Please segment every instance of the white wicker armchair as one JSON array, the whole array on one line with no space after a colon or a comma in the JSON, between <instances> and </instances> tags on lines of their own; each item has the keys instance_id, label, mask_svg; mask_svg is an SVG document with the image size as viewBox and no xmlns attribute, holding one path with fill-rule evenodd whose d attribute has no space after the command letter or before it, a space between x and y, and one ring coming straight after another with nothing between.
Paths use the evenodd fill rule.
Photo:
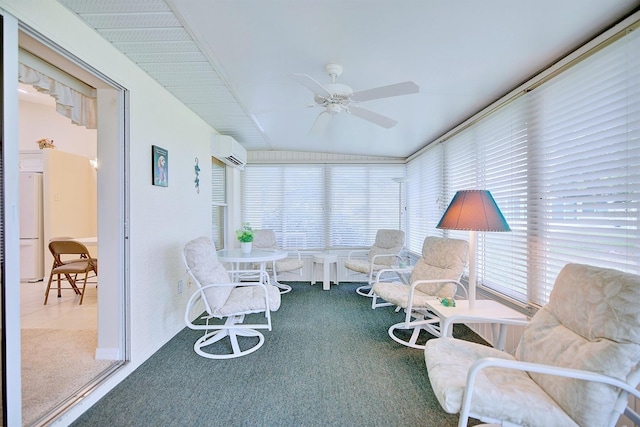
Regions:
<instances>
[{"instance_id":1,"label":"white wicker armchair","mask_svg":"<svg viewBox=\"0 0 640 427\"><path fill-rule=\"evenodd\" d=\"M439 298L454 298L458 293L467 291L459 282L467 264L468 256L468 242L463 240L429 236L423 241L422 256L413 267L409 284L378 281L373 285L372 291L373 295L372 308L391 305L397 306L405 311L405 321L392 325L388 331L390 337L399 343L414 348L423 349L425 345L418 342L421 331L437 336L441 336L440 319L428 310L426 301L433 301ZM399 334L402 331L411 331L410 337L406 338ZM386 271L381 269L380 275ZM385 302L379 302L380 298Z\"/></svg>"},{"instance_id":2,"label":"white wicker armchair","mask_svg":"<svg viewBox=\"0 0 640 427\"><path fill-rule=\"evenodd\" d=\"M452 338L439 338L428 341L425 350L425 360L431 385L440 404L447 413L460 413L459 426L466 426L469 417L504 426L588 427L601 426L613 427L623 412L637 425L640 421L637 414L627 407L629 395L640 398L640 393L636 388L640 381L640 277L614 270L569 263L559 273L550 296L549 303L538 311L525 328L514 356L493 348Z\"/></svg>"},{"instance_id":3,"label":"white wicker armchair","mask_svg":"<svg viewBox=\"0 0 640 427\"><path fill-rule=\"evenodd\" d=\"M255 271L227 271L218 259L213 241L206 237L199 237L186 244L183 251L183 260L198 289L191 295L185 310L185 323L191 329L204 331L204 335L195 342L194 351L202 357L217 359L225 359L239 357L254 352L264 344L264 335L255 329L271 329L271 312L279 309L281 300L278 288L269 284L269 278L265 276L254 282L232 283L228 273L246 273ZM265 319L263 323L243 324L245 315L264 312ZM238 341L238 337L250 337L244 345L244 350ZM224 345L222 339L229 337L230 348ZM213 319L227 319L223 325ZM205 313L199 316L204 308ZM194 317L200 321L193 321Z\"/></svg>"},{"instance_id":4,"label":"white wicker armchair","mask_svg":"<svg viewBox=\"0 0 640 427\"><path fill-rule=\"evenodd\" d=\"M348 253L348 257L343 266L352 272L351 274L364 274L368 275L368 284L355 289L357 293L364 296L371 297L372 295L371 287L376 278L380 270L389 268L393 265L398 263L401 251L404 245L405 235L404 231L400 230L386 229L381 229L377 231L374 244L368 249L353 250Z\"/></svg>"},{"instance_id":5,"label":"white wicker armchair","mask_svg":"<svg viewBox=\"0 0 640 427\"><path fill-rule=\"evenodd\" d=\"M304 262L299 251L292 249L281 249L278 244L274 230L270 229L259 229L254 231L253 247L256 249L280 251L281 250L288 252L288 257L284 259L275 261L267 265L267 271L272 275L272 284L281 289L281 293L286 293L291 291L291 286L278 282L278 273L291 272L297 271L300 276L302 276L302 270Z\"/></svg>"}]
</instances>

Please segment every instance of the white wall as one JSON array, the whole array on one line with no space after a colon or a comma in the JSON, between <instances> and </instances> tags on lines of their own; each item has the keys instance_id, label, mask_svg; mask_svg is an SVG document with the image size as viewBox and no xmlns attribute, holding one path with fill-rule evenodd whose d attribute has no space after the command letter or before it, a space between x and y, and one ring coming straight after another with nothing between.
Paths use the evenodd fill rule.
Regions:
<instances>
[{"instance_id":1,"label":"white wall","mask_svg":"<svg viewBox=\"0 0 640 427\"><path fill-rule=\"evenodd\" d=\"M176 282L187 279L179 251L187 241L201 235L211 235L210 187L204 185L197 194L193 185L194 173L194 158L207 159L210 155L210 141L212 129L112 46L61 5L51 0L0 0L0 7L105 75L130 90L129 127L130 144L128 152L118 157L112 154L99 158L100 168L98 182L115 182L122 179L123 165L113 161L115 157L121 160L127 158L130 163L129 189L130 195L129 247L130 251L130 313L131 362L97 391L85 399L59 421L58 425L68 424L143 362L183 328L183 311L189 296L189 288L179 295ZM151 147L153 143L169 151L169 185L167 188L151 186ZM200 180L207 183L210 172L209 162L200 161ZM104 236L107 245L115 236ZM101 258L104 256L101 236Z\"/></svg>"},{"instance_id":2,"label":"white wall","mask_svg":"<svg viewBox=\"0 0 640 427\"><path fill-rule=\"evenodd\" d=\"M53 140L56 150L74 154L91 159L96 158L96 130L72 124L70 120L55 111L55 100L47 95L40 95L52 100L47 104L19 101L19 150L39 150L37 141L44 138Z\"/></svg>"}]
</instances>

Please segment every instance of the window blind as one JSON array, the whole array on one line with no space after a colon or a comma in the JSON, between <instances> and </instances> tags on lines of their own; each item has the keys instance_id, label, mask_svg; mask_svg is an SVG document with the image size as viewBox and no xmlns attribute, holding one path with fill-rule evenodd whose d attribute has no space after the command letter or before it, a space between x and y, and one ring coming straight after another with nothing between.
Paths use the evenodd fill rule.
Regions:
<instances>
[{"instance_id":1,"label":"window blind","mask_svg":"<svg viewBox=\"0 0 640 427\"><path fill-rule=\"evenodd\" d=\"M421 254L425 236L442 236L442 231L435 228L447 206L448 200L444 194L443 177L443 144L437 144L429 149L421 156L413 160L407 164L407 179L406 183L407 203L407 246L410 251L417 254Z\"/></svg>"},{"instance_id":2,"label":"window blind","mask_svg":"<svg viewBox=\"0 0 640 427\"><path fill-rule=\"evenodd\" d=\"M247 164L242 175L242 213L244 222L249 222L253 228L274 229L280 247L289 248L320 249L324 247L325 239L324 231L325 225L324 211L325 203L324 169L322 165L255 165Z\"/></svg>"},{"instance_id":3,"label":"window blind","mask_svg":"<svg viewBox=\"0 0 640 427\"><path fill-rule=\"evenodd\" d=\"M242 209L243 221L251 222L252 228L274 228L280 245L289 248L316 250L370 246L375 238L375 234L379 228L397 228L399 223L398 198L399 185L392 178L404 176L404 165L357 165L283 164L273 165L247 164L242 177Z\"/></svg>"},{"instance_id":4,"label":"window blind","mask_svg":"<svg viewBox=\"0 0 640 427\"><path fill-rule=\"evenodd\" d=\"M527 265L528 255L528 237L527 230L528 208L527 204L528 178L527 162L528 140L526 116L527 106L526 99L520 97L494 113L476 127L474 134L478 150L478 165L476 181L479 188L489 189L510 226L511 232L487 232L479 233L477 269L482 284L520 301L526 301L528 273Z\"/></svg>"},{"instance_id":5,"label":"window blind","mask_svg":"<svg viewBox=\"0 0 640 427\"><path fill-rule=\"evenodd\" d=\"M227 206L226 193L226 169L223 163L212 157L211 168L212 219L212 239L216 248L219 250L225 248L224 235L225 237L224 228Z\"/></svg>"},{"instance_id":6,"label":"window blind","mask_svg":"<svg viewBox=\"0 0 640 427\"><path fill-rule=\"evenodd\" d=\"M399 185L392 178L404 177L404 165L327 165L327 174L328 223L329 247L361 247L373 244L378 229L397 229L400 225L400 213L398 205L399 195Z\"/></svg>"},{"instance_id":7,"label":"window blind","mask_svg":"<svg viewBox=\"0 0 640 427\"><path fill-rule=\"evenodd\" d=\"M410 245L416 251L422 238L432 232L429 217L441 215L444 208L434 201L436 193L445 199L445 207L458 189L486 189L491 191L513 231L505 233L479 233L477 260L479 283L516 300L537 305L546 303L560 269L567 263L578 262L640 273L640 221L638 215L640 204L640 54L640 34L630 31L627 35L481 119L464 130L423 153L407 165ZM448 231L444 234L456 238L468 239L468 232ZM438 158L442 159L441 177L429 175L429 171L437 170Z\"/></svg>"},{"instance_id":8,"label":"window blind","mask_svg":"<svg viewBox=\"0 0 640 427\"><path fill-rule=\"evenodd\" d=\"M638 273L640 240L638 212L640 201L640 59L640 34L636 31L608 46L530 93L530 126L535 128L530 144L536 148L531 159L531 180L535 190L537 214L530 222L530 233L538 237L539 247L532 260L533 274L545 286L532 286L530 299L540 303L547 301L553 281L564 264L571 262L586 263Z\"/></svg>"}]
</instances>

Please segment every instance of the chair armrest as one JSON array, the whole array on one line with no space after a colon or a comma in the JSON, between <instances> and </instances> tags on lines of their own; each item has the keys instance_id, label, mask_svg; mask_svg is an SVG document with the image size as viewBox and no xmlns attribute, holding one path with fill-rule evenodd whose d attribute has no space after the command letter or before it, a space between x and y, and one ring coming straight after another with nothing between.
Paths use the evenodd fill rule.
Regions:
<instances>
[{"instance_id":1,"label":"chair armrest","mask_svg":"<svg viewBox=\"0 0 640 427\"><path fill-rule=\"evenodd\" d=\"M452 283L458 286L458 287L462 287L462 285L459 281L455 280L447 279L434 279L430 280L416 280L410 284L410 291L409 295L407 309L406 307L407 316L409 316L413 307L413 300L416 287L421 284L438 283ZM424 308L423 306L418 308Z\"/></svg>"},{"instance_id":2,"label":"chair armrest","mask_svg":"<svg viewBox=\"0 0 640 427\"><path fill-rule=\"evenodd\" d=\"M375 281L378 282L383 273L393 273L401 277L400 275L413 273L412 272L413 270L413 266L410 266L406 267L394 267L382 269L377 272ZM407 284L409 283L405 283L401 278L400 280L404 282L403 283Z\"/></svg>"},{"instance_id":3,"label":"chair armrest","mask_svg":"<svg viewBox=\"0 0 640 427\"><path fill-rule=\"evenodd\" d=\"M374 255L371 260L372 264L375 264L375 260L378 258L385 257L393 257L397 259L399 266L399 262L403 259L402 258L399 254L376 254L378 255Z\"/></svg>"},{"instance_id":4,"label":"chair armrest","mask_svg":"<svg viewBox=\"0 0 640 427\"><path fill-rule=\"evenodd\" d=\"M374 282L378 281L381 276L381 270L375 271L374 267L376 264L376 259L383 257L395 257L398 262L398 266L402 259L399 254L377 254L372 257L370 263L369 284L373 284ZM400 268L395 266L391 265L389 266L391 269ZM380 265L386 265L385 263ZM375 273L375 278L374 276Z\"/></svg>"},{"instance_id":5,"label":"chair armrest","mask_svg":"<svg viewBox=\"0 0 640 427\"><path fill-rule=\"evenodd\" d=\"M298 259L301 260L301 254L299 250L295 249L282 249L282 250L287 252L288 256L290 256L292 255Z\"/></svg>"},{"instance_id":6,"label":"chair armrest","mask_svg":"<svg viewBox=\"0 0 640 427\"><path fill-rule=\"evenodd\" d=\"M499 367L507 369L512 369L521 371L552 375L581 380L597 382L607 384L621 389L637 398L640 398L640 391L626 382L616 378L595 372L535 363L519 361L517 360L488 357L480 359L473 363L468 372L460 413L459 425L466 426L468 420L476 377L484 369L490 367Z\"/></svg>"}]
</instances>

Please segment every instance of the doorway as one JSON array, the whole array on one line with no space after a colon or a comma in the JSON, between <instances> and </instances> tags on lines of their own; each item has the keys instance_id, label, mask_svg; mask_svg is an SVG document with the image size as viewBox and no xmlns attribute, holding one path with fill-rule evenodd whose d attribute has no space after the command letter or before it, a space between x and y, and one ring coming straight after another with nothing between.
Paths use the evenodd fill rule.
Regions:
<instances>
[{"instance_id":1,"label":"doorway","mask_svg":"<svg viewBox=\"0 0 640 427\"><path fill-rule=\"evenodd\" d=\"M43 304L45 290L50 274L52 259L47 243L52 238L66 236L84 239L97 236L97 171L91 162L97 157L97 131L75 123L56 111L56 99L49 94L39 92L34 85L19 83L19 139L20 209L20 282L22 389L22 413L23 425L33 425L102 373L113 365L114 361L96 360L98 277L90 277L80 305L80 296L72 289L62 289L59 296L54 288L48 293L47 304ZM93 258L99 259L97 245L85 243ZM70 288L68 283L62 282L63 288Z\"/></svg>"},{"instance_id":2,"label":"doorway","mask_svg":"<svg viewBox=\"0 0 640 427\"><path fill-rule=\"evenodd\" d=\"M32 418L27 425L46 425L70 408L123 364L128 358L127 308L128 252L126 225L128 221L126 177L129 173L126 163L127 135L126 118L128 94L125 89L28 28L23 28L8 16L13 28L3 28L3 51L11 50L12 55L2 55L13 60L3 62L3 72L2 77L4 92L10 92L12 102L3 101L2 123L13 123L19 115L17 97L18 82L14 73L4 73L7 68L16 66L18 46L94 88L96 92L98 118L100 125L96 132L96 142L98 166L96 171L97 205L96 211L100 212L97 223L98 246L100 261L100 298L95 298L96 337L93 360L102 363L102 368L85 383L75 384L59 404ZM3 365L4 403L3 413L6 423L13 425L22 417L21 410L23 385L8 366L20 366L20 348L5 345L3 356L12 363ZM19 156L15 128L3 126L2 150L8 154L2 156L2 183L17 182ZM3 298L3 310L20 305L19 261L8 267L8 274L2 274ZM14 310L9 309L11 316L4 316L3 342L19 342L21 321ZM18 233L14 224L2 238L3 245L18 253ZM47 363L48 358L38 362L43 372L54 372L58 367ZM17 256L10 260L3 256L3 267L6 261L18 261ZM13 204L17 192L12 192ZM8 201L4 197L3 209ZM10 162L12 167L4 169ZM45 341L51 338L45 334Z\"/></svg>"}]
</instances>

